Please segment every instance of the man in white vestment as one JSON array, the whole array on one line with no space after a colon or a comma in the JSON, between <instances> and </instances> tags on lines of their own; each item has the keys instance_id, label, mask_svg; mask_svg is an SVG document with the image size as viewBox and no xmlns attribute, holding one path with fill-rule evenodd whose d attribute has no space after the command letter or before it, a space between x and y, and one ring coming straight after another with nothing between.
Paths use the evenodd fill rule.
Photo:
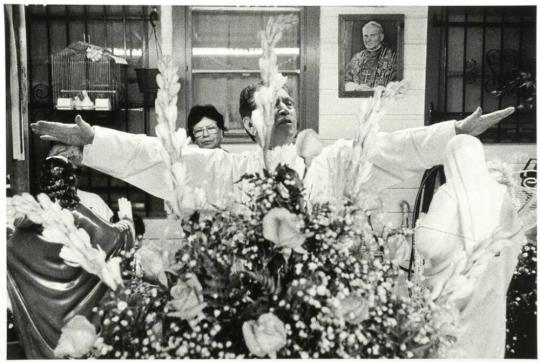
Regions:
<instances>
[{"instance_id":1,"label":"man in white vestment","mask_svg":"<svg viewBox=\"0 0 540 362\"><path fill-rule=\"evenodd\" d=\"M41 135L42 139L83 146L83 164L127 182L157 197L171 199L172 191L162 154L163 148L158 138L145 135L131 134L102 127L90 125L77 116L74 124L40 121L31 125L34 132ZM443 155L447 142L457 134L478 135L514 112L514 107L484 115L479 108L467 118L459 121L448 121L425 127L421 127L389 133L377 133L376 146L368 160L373 164L371 175L365 186L378 191L400 182L416 173L443 162ZM182 156L188 172L190 186L202 188L211 204L219 204L231 193L238 199L239 186L235 184L243 174L263 171L264 162L262 149L241 153L228 153L220 149L202 149L189 147L184 149ZM312 200L329 201L335 195L337 184L330 169L338 167L352 150L352 140L339 140L333 144L324 148L320 154L313 159L305 173L304 184ZM270 147L292 144L297 131L297 119L294 101L283 88L279 93L274 112L275 120ZM250 85L243 90L240 97L240 112L244 126L251 137L257 139L258 135L251 119L252 113L256 106L253 98L258 85ZM297 156L297 170L304 168L304 160Z\"/></svg>"}]
</instances>

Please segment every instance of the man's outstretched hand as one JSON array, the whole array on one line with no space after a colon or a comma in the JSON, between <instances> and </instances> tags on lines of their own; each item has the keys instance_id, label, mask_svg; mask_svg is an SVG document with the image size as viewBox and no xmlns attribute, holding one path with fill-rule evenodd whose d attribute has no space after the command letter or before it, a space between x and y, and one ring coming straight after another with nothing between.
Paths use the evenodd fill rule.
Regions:
<instances>
[{"instance_id":1,"label":"man's outstretched hand","mask_svg":"<svg viewBox=\"0 0 540 362\"><path fill-rule=\"evenodd\" d=\"M94 136L94 130L91 125L84 121L80 115L75 116L75 124L66 124L55 122L39 121L30 125L34 133L39 134L42 140L59 142L70 145L77 146L83 146L92 143Z\"/></svg>"},{"instance_id":2,"label":"man's outstretched hand","mask_svg":"<svg viewBox=\"0 0 540 362\"><path fill-rule=\"evenodd\" d=\"M456 122L456 134L466 134L474 136L477 136L481 134L491 127L499 123L503 119L514 113L515 109L514 107L509 107L505 109L498 111L493 112L488 114L482 115L482 110L479 106L473 113L464 119Z\"/></svg>"}]
</instances>

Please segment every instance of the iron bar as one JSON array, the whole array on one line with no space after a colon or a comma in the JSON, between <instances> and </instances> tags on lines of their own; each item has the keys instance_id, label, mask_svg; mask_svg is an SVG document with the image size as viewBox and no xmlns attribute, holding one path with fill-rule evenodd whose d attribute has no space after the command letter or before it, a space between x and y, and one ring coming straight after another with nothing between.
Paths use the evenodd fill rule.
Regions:
<instances>
[{"instance_id":1,"label":"iron bar","mask_svg":"<svg viewBox=\"0 0 540 362\"><path fill-rule=\"evenodd\" d=\"M522 47L523 39L523 26L519 26L518 57L518 69L522 70L522 57L523 45ZM521 117L515 114L514 113L513 118L515 122L515 133L514 142L518 142L519 138L519 134ZM521 88L518 88L517 93L516 106L520 105L521 99ZM522 20L522 16L520 14L520 20Z\"/></svg>"},{"instance_id":2,"label":"iron bar","mask_svg":"<svg viewBox=\"0 0 540 362\"><path fill-rule=\"evenodd\" d=\"M124 56L127 60L127 28L126 11L126 7L122 5L122 9L123 39ZM125 132L129 133L129 111L127 108L123 113L123 118L124 128ZM127 104L128 100L128 94L127 73L124 79L124 103ZM125 183L125 197L129 200L129 191L127 187L127 183ZM122 71L127 72L127 70L125 69Z\"/></svg>"},{"instance_id":3,"label":"iron bar","mask_svg":"<svg viewBox=\"0 0 540 362\"><path fill-rule=\"evenodd\" d=\"M66 46L69 45L71 39L70 33L70 29L69 27L70 23L70 19L68 7L66 4L64 7L65 17L63 20L65 21L66 29Z\"/></svg>"},{"instance_id":4,"label":"iron bar","mask_svg":"<svg viewBox=\"0 0 540 362\"><path fill-rule=\"evenodd\" d=\"M142 49L143 47L141 62L143 66L149 66L149 54L148 33L149 31L148 22L144 21L143 24L143 32L144 32ZM149 134L149 117L148 100L149 96L147 93L143 93L143 129L145 134ZM145 216L148 217L150 213L150 205L151 199L149 194L145 192L144 197L144 202ZM147 17L148 10L147 6L143 6L143 17Z\"/></svg>"},{"instance_id":5,"label":"iron bar","mask_svg":"<svg viewBox=\"0 0 540 362\"><path fill-rule=\"evenodd\" d=\"M480 94L480 106L483 110L484 106L484 90L485 74L484 76L485 68L485 54L486 32L486 8L484 7L482 12L483 24L484 24L482 28L482 50L481 73Z\"/></svg>"},{"instance_id":6,"label":"iron bar","mask_svg":"<svg viewBox=\"0 0 540 362\"><path fill-rule=\"evenodd\" d=\"M449 26L447 25L445 27L444 50L444 109L445 115L448 111L448 57L449 53L448 49L449 45ZM444 8L445 13L446 25L449 19L448 8Z\"/></svg>"},{"instance_id":7,"label":"iron bar","mask_svg":"<svg viewBox=\"0 0 540 362\"><path fill-rule=\"evenodd\" d=\"M260 70L251 70L253 69L248 70L234 69L226 70L196 69L192 69L192 73L195 74L243 74L256 75L260 74ZM294 70L280 70L280 73L285 74L301 74L301 73L300 69L296 69Z\"/></svg>"},{"instance_id":8,"label":"iron bar","mask_svg":"<svg viewBox=\"0 0 540 362\"><path fill-rule=\"evenodd\" d=\"M464 75L466 71L467 55L468 36L467 32L468 32L467 24L468 16L467 9L465 6L465 19L463 31L464 32L463 37L463 63L462 61L463 69L463 70ZM465 76L464 76L460 79L462 79L462 113L466 113L466 85Z\"/></svg>"},{"instance_id":9,"label":"iron bar","mask_svg":"<svg viewBox=\"0 0 540 362\"><path fill-rule=\"evenodd\" d=\"M504 23L505 14L503 11L501 15L500 28L500 45L501 57L500 62L499 71L502 77L504 69ZM502 125L500 121L497 125L497 142L499 143L501 142L502 134L501 136L502 130ZM502 105L502 100L504 96L503 92L498 98L498 109L501 109Z\"/></svg>"}]
</instances>

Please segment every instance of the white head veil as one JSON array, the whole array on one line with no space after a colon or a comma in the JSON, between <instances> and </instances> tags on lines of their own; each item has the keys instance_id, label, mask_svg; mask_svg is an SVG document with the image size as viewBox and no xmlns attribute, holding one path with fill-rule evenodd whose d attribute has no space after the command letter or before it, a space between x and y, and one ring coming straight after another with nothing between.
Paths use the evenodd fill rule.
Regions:
<instances>
[{"instance_id":1,"label":"white head veil","mask_svg":"<svg viewBox=\"0 0 540 362\"><path fill-rule=\"evenodd\" d=\"M492 236L500 221L500 206L503 201L506 190L504 186L497 183L489 174L482 145L477 138L467 135L458 135L450 140L447 146L444 167L448 186L456 196L461 228L460 233L463 237L465 250L469 255L481 243Z\"/></svg>"}]
</instances>

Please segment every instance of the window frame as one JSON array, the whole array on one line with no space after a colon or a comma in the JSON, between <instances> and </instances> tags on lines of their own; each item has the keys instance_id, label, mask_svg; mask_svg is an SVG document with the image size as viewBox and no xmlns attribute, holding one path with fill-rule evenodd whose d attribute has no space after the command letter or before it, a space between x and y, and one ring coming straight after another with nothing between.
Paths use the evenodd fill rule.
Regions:
<instances>
[{"instance_id":1,"label":"window frame","mask_svg":"<svg viewBox=\"0 0 540 362\"><path fill-rule=\"evenodd\" d=\"M299 74L298 89L299 99L295 99L297 105L298 123L298 129L311 128L318 131L318 106L319 90L318 86L319 70L319 37L320 7L259 7L205 6L188 6L186 11L185 32L185 73L186 119L193 104L193 74L233 74L238 73L254 75L260 72L222 70L206 71L202 72L198 71L194 72L192 65L192 40L193 12L197 10L209 10L237 12L255 11L282 12L288 9L299 14L300 55L298 70L283 71L283 75ZM245 132L226 132L223 144L249 144L253 142ZM305 103L309 99L309 106ZM305 96L310 93L310 97Z\"/></svg>"}]
</instances>

